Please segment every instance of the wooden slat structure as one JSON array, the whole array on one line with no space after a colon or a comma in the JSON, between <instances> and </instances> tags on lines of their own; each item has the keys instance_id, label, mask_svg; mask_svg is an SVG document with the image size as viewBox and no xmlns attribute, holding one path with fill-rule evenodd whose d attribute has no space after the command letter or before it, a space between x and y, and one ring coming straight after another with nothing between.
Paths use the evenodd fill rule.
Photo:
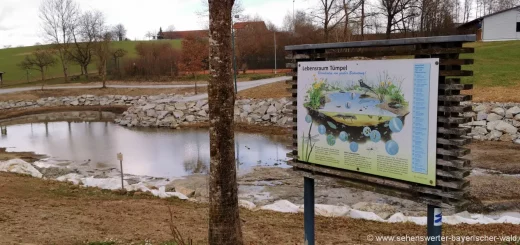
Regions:
<instances>
[{"instance_id":1,"label":"wooden slat structure","mask_svg":"<svg viewBox=\"0 0 520 245\"><path fill-rule=\"evenodd\" d=\"M459 125L468 122L472 119L464 116L464 112L472 111L470 106L463 103L471 100L473 96L460 94L461 90L473 89L471 84L461 84L460 77L473 75L472 70L462 70L462 65L470 65L474 63L473 59L462 59L458 56L463 53L473 53L475 49L463 47L463 43L476 41L475 35L461 35L459 36L430 37L338 43L285 46L286 56L291 62L287 64L287 68L292 68L293 72L288 74L293 78L288 82L293 98L293 144L289 146L292 151L286 155L293 159L288 162L296 170L304 172L304 177L315 178L330 177L342 179L357 187L376 192L399 197L441 207L452 207L461 208L467 204L466 200L469 182L464 178L469 175L470 167L470 161L464 158L471 152L464 147L472 141L464 136L471 130ZM412 56L416 59L427 58L439 58L440 62L438 98L437 163L436 180L436 186L429 186L347 170L334 168L298 161L297 142L297 63L301 61L319 61L356 59L380 59L388 56Z\"/></svg>"}]
</instances>

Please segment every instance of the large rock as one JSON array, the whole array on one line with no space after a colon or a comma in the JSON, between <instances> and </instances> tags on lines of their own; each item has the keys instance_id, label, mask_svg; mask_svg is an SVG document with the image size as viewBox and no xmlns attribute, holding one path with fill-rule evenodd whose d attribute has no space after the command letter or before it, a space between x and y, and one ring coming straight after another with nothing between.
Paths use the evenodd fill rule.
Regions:
<instances>
[{"instance_id":1,"label":"large rock","mask_svg":"<svg viewBox=\"0 0 520 245\"><path fill-rule=\"evenodd\" d=\"M186 110L187 108L185 103L179 102L177 103L175 103L175 108L178 110Z\"/></svg>"},{"instance_id":2,"label":"large rock","mask_svg":"<svg viewBox=\"0 0 520 245\"><path fill-rule=\"evenodd\" d=\"M478 112L482 111L484 112L488 110L488 106L483 104L481 104L477 106L474 108L474 111Z\"/></svg>"},{"instance_id":3,"label":"large rock","mask_svg":"<svg viewBox=\"0 0 520 245\"><path fill-rule=\"evenodd\" d=\"M206 100L200 100L196 103L195 107L200 108L201 108L209 102Z\"/></svg>"},{"instance_id":4,"label":"large rock","mask_svg":"<svg viewBox=\"0 0 520 245\"><path fill-rule=\"evenodd\" d=\"M474 128L473 128L470 134L473 135L484 135L488 133L488 130L486 128L482 127L476 127Z\"/></svg>"},{"instance_id":5,"label":"large rock","mask_svg":"<svg viewBox=\"0 0 520 245\"><path fill-rule=\"evenodd\" d=\"M266 121L270 119L270 115L266 114L263 116L262 115L262 120Z\"/></svg>"},{"instance_id":6,"label":"large rock","mask_svg":"<svg viewBox=\"0 0 520 245\"><path fill-rule=\"evenodd\" d=\"M176 110L175 106L173 105L165 105L164 110L168 111L172 111L172 112Z\"/></svg>"},{"instance_id":7,"label":"large rock","mask_svg":"<svg viewBox=\"0 0 520 245\"><path fill-rule=\"evenodd\" d=\"M504 134L501 131L493 130L488 134L488 140L497 140Z\"/></svg>"},{"instance_id":8,"label":"large rock","mask_svg":"<svg viewBox=\"0 0 520 245\"><path fill-rule=\"evenodd\" d=\"M495 130L495 127L501 122L503 121L500 120L498 121L492 121L487 123L487 128L489 131L494 130Z\"/></svg>"},{"instance_id":9,"label":"large rock","mask_svg":"<svg viewBox=\"0 0 520 245\"><path fill-rule=\"evenodd\" d=\"M268 106L262 106L260 107L253 112L260 115L264 115L267 112L268 108Z\"/></svg>"},{"instance_id":10,"label":"large rock","mask_svg":"<svg viewBox=\"0 0 520 245\"><path fill-rule=\"evenodd\" d=\"M487 125L487 121L481 120L483 121L474 121L467 124L467 125L472 126L485 126Z\"/></svg>"},{"instance_id":11,"label":"large rock","mask_svg":"<svg viewBox=\"0 0 520 245\"><path fill-rule=\"evenodd\" d=\"M162 119L166 117L170 112L168 111L158 111L157 114L157 119L161 120Z\"/></svg>"},{"instance_id":12,"label":"large rock","mask_svg":"<svg viewBox=\"0 0 520 245\"><path fill-rule=\"evenodd\" d=\"M267 114L273 114L277 112L277 111L275 106L271 105L267 110Z\"/></svg>"},{"instance_id":13,"label":"large rock","mask_svg":"<svg viewBox=\"0 0 520 245\"><path fill-rule=\"evenodd\" d=\"M250 113L252 110L250 105L248 104L246 104L242 106L242 110L247 113Z\"/></svg>"},{"instance_id":14,"label":"large rock","mask_svg":"<svg viewBox=\"0 0 520 245\"><path fill-rule=\"evenodd\" d=\"M151 110L149 109L153 109L158 105L154 104L147 104L143 106L142 109L144 111Z\"/></svg>"},{"instance_id":15,"label":"large rock","mask_svg":"<svg viewBox=\"0 0 520 245\"><path fill-rule=\"evenodd\" d=\"M517 114L514 118L514 120L520 121L520 114Z\"/></svg>"},{"instance_id":16,"label":"large rock","mask_svg":"<svg viewBox=\"0 0 520 245\"><path fill-rule=\"evenodd\" d=\"M514 106L512 107L506 111L506 116L510 116L507 118L511 118L518 114L520 114L520 107L516 106Z\"/></svg>"},{"instance_id":17,"label":"large rock","mask_svg":"<svg viewBox=\"0 0 520 245\"><path fill-rule=\"evenodd\" d=\"M517 128L512 125L507 123L503 121L501 121L497 126L496 124L495 129L502 132L510 134L517 134L515 133L519 130Z\"/></svg>"},{"instance_id":18,"label":"large rock","mask_svg":"<svg viewBox=\"0 0 520 245\"><path fill-rule=\"evenodd\" d=\"M163 104L158 104L154 109L157 111L164 111L165 109L165 105Z\"/></svg>"},{"instance_id":19,"label":"large rock","mask_svg":"<svg viewBox=\"0 0 520 245\"><path fill-rule=\"evenodd\" d=\"M70 103L70 104L74 106L75 106L79 105L79 101L77 100L75 100Z\"/></svg>"},{"instance_id":20,"label":"large rock","mask_svg":"<svg viewBox=\"0 0 520 245\"><path fill-rule=\"evenodd\" d=\"M150 110L146 110L146 116L151 117L156 117L156 111L153 109L148 109Z\"/></svg>"},{"instance_id":21,"label":"large rock","mask_svg":"<svg viewBox=\"0 0 520 245\"><path fill-rule=\"evenodd\" d=\"M488 116L488 114L487 113L483 111L479 111L476 117L476 120L480 121L482 120L486 120Z\"/></svg>"},{"instance_id":22,"label":"large rock","mask_svg":"<svg viewBox=\"0 0 520 245\"><path fill-rule=\"evenodd\" d=\"M193 115L190 115L186 116L186 121L191 122L193 122L195 120L195 116Z\"/></svg>"},{"instance_id":23,"label":"large rock","mask_svg":"<svg viewBox=\"0 0 520 245\"><path fill-rule=\"evenodd\" d=\"M171 123L175 122L175 117L171 116L169 116L165 117L162 121L161 119L161 122L166 123Z\"/></svg>"},{"instance_id":24,"label":"large rock","mask_svg":"<svg viewBox=\"0 0 520 245\"><path fill-rule=\"evenodd\" d=\"M505 115L505 111L504 108L500 107L497 107L493 109L490 111L501 116L504 116Z\"/></svg>"},{"instance_id":25,"label":"large rock","mask_svg":"<svg viewBox=\"0 0 520 245\"><path fill-rule=\"evenodd\" d=\"M206 117L207 115L206 111L202 110L201 110L196 114L202 117Z\"/></svg>"},{"instance_id":26,"label":"large rock","mask_svg":"<svg viewBox=\"0 0 520 245\"><path fill-rule=\"evenodd\" d=\"M177 110L173 112L173 114L175 117L176 118L180 118L184 116L184 112L180 111L181 110Z\"/></svg>"},{"instance_id":27,"label":"large rock","mask_svg":"<svg viewBox=\"0 0 520 245\"><path fill-rule=\"evenodd\" d=\"M489 115L488 113L487 120L487 121L491 122L494 121L501 120L503 119L503 115L501 115L494 113L490 113Z\"/></svg>"}]
</instances>

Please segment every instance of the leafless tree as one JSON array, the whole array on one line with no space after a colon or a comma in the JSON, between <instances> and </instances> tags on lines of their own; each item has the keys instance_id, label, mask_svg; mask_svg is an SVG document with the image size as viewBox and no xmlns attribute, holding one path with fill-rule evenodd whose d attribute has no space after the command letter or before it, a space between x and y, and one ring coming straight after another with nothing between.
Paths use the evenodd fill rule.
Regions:
<instances>
[{"instance_id":1,"label":"leafless tree","mask_svg":"<svg viewBox=\"0 0 520 245\"><path fill-rule=\"evenodd\" d=\"M415 12L406 11L411 8L416 7L416 0L380 0L380 6L381 14L386 17L386 38L389 39L390 35L393 31L397 30L395 27L400 23L401 23L407 19L414 17ZM400 16L398 15L403 14Z\"/></svg>"},{"instance_id":2,"label":"leafless tree","mask_svg":"<svg viewBox=\"0 0 520 245\"><path fill-rule=\"evenodd\" d=\"M114 26L112 31L113 33L112 35L115 40L116 38L116 41L123 41L126 37L127 31L123 24L116 24L118 25Z\"/></svg>"},{"instance_id":3,"label":"leafless tree","mask_svg":"<svg viewBox=\"0 0 520 245\"><path fill-rule=\"evenodd\" d=\"M336 26L342 22L345 16L342 13L344 9L341 5L337 4L341 1L339 0L319 0L318 5L312 13L315 20L323 29L325 42L328 42L329 40L330 31L333 30Z\"/></svg>"},{"instance_id":4,"label":"leafless tree","mask_svg":"<svg viewBox=\"0 0 520 245\"><path fill-rule=\"evenodd\" d=\"M52 51L48 49L38 49L31 54L26 56L25 56L24 60L20 63L18 65L21 69L26 70L30 70L30 69L39 71L41 73L42 85L41 89L43 90L45 82L45 73L48 68L54 66L57 61Z\"/></svg>"},{"instance_id":5,"label":"leafless tree","mask_svg":"<svg viewBox=\"0 0 520 245\"><path fill-rule=\"evenodd\" d=\"M149 39L150 40L155 37L156 34L157 36L157 32L149 31L145 34L145 37Z\"/></svg>"},{"instance_id":6,"label":"leafless tree","mask_svg":"<svg viewBox=\"0 0 520 245\"><path fill-rule=\"evenodd\" d=\"M463 20L463 23L465 23L469 21L471 10L472 12L472 7L473 1L471 0L464 0Z\"/></svg>"},{"instance_id":7,"label":"leafless tree","mask_svg":"<svg viewBox=\"0 0 520 245\"><path fill-rule=\"evenodd\" d=\"M102 88L106 88L106 84L107 62L108 60L112 55L110 47L112 38L112 33L105 29L98 38L99 38L97 42L95 43L94 48L94 54L95 54L97 58L97 62L98 72L100 77L102 81Z\"/></svg>"},{"instance_id":8,"label":"leafless tree","mask_svg":"<svg viewBox=\"0 0 520 245\"><path fill-rule=\"evenodd\" d=\"M341 4L342 4L344 18L343 35L343 39L344 41L348 41L348 30L352 14L356 12L361 5L362 5L364 0L342 0ZM361 14L364 15L364 13Z\"/></svg>"},{"instance_id":9,"label":"leafless tree","mask_svg":"<svg viewBox=\"0 0 520 245\"><path fill-rule=\"evenodd\" d=\"M231 22L234 0L208 0L209 12L210 45L209 54L210 78L208 86L210 130L210 164L209 191L210 195L209 220L209 245L242 245L243 243L239 213L238 202L237 173L235 162L234 135L234 107L235 99L234 86L232 80L232 71Z\"/></svg>"},{"instance_id":10,"label":"leafless tree","mask_svg":"<svg viewBox=\"0 0 520 245\"><path fill-rule=\"evenodd\" d=\"M75 25L72 26L72 35L74 44L69 53L70 58L75 62L79 64L81 68L83 74L88 78L88 66L92 60L94 49L94 42L99 41L105 26L105 19L103 13L99 11L95 10L96 11L88 11L82 14L78 19Z\"/></svg>"},{"instance_id":11,"label":"leafless tree","mask_svg":"<svg viewBox=\"0 0 520 245\"><path fill-rule=\"evenodd\" d=\"M72 0L42 0L39 11L39 15L46 39L54 45L62 64L63 71L65 79L65 82L68 82L68 53L69 53L72 41L72 28L76 21L79 14L79 6Z\"/></svg>"}]
</instances>

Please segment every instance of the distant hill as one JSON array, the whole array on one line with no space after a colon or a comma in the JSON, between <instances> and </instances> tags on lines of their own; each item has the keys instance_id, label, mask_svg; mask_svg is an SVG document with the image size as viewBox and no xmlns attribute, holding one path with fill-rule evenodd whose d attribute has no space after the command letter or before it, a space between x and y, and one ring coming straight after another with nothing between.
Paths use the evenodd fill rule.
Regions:
<instances>
[{"instance_id":1,"label":"distant hill","mask_svg":"<svg viewBox=\"0 0 520 245\"><path fill-rule=\"evenodd\" d=\"M21 69L16 65L23 60L25 56L36 50L37 48L46 46L31 46L29 47L25 47L4 49L0 49L0 71L5 71L3 85L13 85L26 82L26 71ZM122 41L120 42L113 42L112 44L114 48L121 48L127 50L128 53L126 57L136 56L135 46L140 42L150 42L152 41ZM62 77L63 73L61 63L60 63L49 69L46 75L48 78L55 77ZM152 42L169 42L176 48L181 48L181 40L156 40ZM41 79L38 71L31 69L29 79L33 81ZM82 72L78 65L72 64L69 68L70 74L78 74ZM96 72L96 64L92 63L89 67L89 72Z\"/></svg>"}]
</instances>

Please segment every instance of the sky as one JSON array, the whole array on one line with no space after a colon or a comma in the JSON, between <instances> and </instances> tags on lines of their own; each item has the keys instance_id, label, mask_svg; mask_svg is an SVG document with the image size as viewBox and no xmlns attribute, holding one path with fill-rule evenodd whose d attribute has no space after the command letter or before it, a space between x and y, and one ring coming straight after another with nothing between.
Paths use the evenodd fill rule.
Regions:
<instances>
[{"instance_id":1,"label":"sky","mask_svg":"<svg viewBox=\"0 0 520 245\"><path fill-rule=\"evenodd\" d=\"M203 28L204 24L196 13L202 9L201 0L80 0L76 0L82 10L101 10L105 15L107 24L112 25L122 23L127 29L127 37L133 40L144 40L146 32L153 31L158 31L159 27L165 29L172 24L176 30L191 30ZM45 43L45 39L41 29L40 20L38 16L39 7L42 0L0 0L0 49L9 44L14 47L21 46L31 46L38 42ZM241 0L244 8L244 14L252 16L258 15L265 20L270 21L278 26L282 26L284 17L287 13L292 14L293 8L293 0ZM296 0L294 6L296 11L301 10L308 10L313 5L313 0Z\"/></svg>"}]
</instances>

